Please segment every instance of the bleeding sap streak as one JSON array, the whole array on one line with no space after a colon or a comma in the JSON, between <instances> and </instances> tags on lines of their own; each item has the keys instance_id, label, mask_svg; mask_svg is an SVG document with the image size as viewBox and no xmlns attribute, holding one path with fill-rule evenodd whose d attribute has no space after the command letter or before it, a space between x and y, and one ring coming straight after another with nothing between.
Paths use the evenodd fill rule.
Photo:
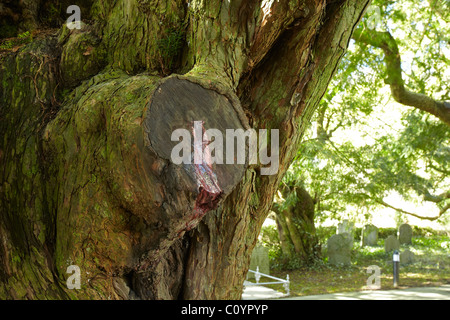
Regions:
<instances>
[{"instance_id":1,"label":"bleeding sap streak","mask_svg":"<svg viewBox=\"0 0 450 320\"><path fill-rule=\"evenodd\" d=\"M196 201L194 209L194 214L191 221L187 226L188 231L196 224L197 220L204 216L207 211L215 209L223 192L218 184L217 177L212 168L212 162L210 157L205 157L205 155L210 155L209 144L210 142L205 132L202 121L201 133L196 130L192 125L192 129L194 141L194 159L201 159L201 162L197 161L193 161L194 173L199 192ZM198 138L199 133L203 136Z\"/></svg>"}]
</instances>

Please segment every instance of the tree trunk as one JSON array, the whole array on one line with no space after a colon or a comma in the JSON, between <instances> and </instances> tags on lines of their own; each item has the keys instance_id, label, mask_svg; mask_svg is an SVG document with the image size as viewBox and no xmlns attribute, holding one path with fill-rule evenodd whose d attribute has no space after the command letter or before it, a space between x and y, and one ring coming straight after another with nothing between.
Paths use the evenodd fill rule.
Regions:
<instances>
[{"instance_id":1,"label":"tree trunk","mask_svg":"<svg viewBox=\"0 0 450 320\"><path fill-rule=\"evenodd\" d=\"M296 151L299 141L347 46L352 32L370 1L244 1L200 1L96 0L91 2L90 24L70 31L65 25L59 30L36 33L32 43L1 56L0 79L0 162L1 166L0 213L0 298L113 299L240 299L251 254L262 224L271 207L273 196ZM193 121L203 121L200 134L209 129L279 129L279 169L274 175L261 175L262 163L226 164L175 164L171 152L178 142L172 141L171 134L180 127L193 132ZM69 265L77 265L81 273L81 289L69 289L66 285ZM44 7L50 1L40 1Z\"/></svg>"},{"instance_id":2,"label":"tree trunk","mask_svg":"<svg viewBox=\"0 0 450 320\"><path fill-rule=\"evenodd\" d=\"M292 258L296 256L306 265L313 263L320 255L320 249L315 229L314 218L314 201L305 188L301 186L295 186L283 185L281 192L285 201L284 203L275 203L272 209L276 214L276 220L280 238L283 255L288 258Z\"/></svg>"}]
</instances>

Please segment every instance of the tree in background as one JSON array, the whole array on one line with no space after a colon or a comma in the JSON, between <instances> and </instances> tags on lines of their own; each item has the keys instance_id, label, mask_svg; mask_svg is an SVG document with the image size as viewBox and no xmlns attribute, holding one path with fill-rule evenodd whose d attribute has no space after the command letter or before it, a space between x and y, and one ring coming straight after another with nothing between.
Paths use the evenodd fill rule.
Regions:
<instances>
[{"instance_id":1,"label":"tree in background","mask_svg":"<svg viewBox=\"0 0 450 320\"><path fill-rule=\"evenodd\" d=\"M294 260L297 264L310 265L320 258L320 248L316 234L314 221L315 213L315 202L302 184L297 183L297 180L284 181L279 189L273 205L272 210L276 215L276 221L283 258L286 263L290 260Z\"/></svg>"},{"instance_id":2,"label":"tree in background","mask_svg":"<svg viewBox=\"0 0 450 320\"><path fill-rule=\"evenodd\" d=\"M404 0L400 1L374 1L368 13L356 29L349 50L339 65L339 69L313 118L313 124L301 145L298 156L284 178L280 190L285 190L285 185L302 185L315 204L316 218L338 218L351 208L356 208L357 216L367 218L370 211L380 207L391 208L400 213L428 220L441 220L450 207L450 182L448 176L450 167L450 108L449 99L450 61L447 57L450 52L450 40L447 32L450 21L449 1L426 1ZM398 194L406 201L435 204L434 215L410 211L389 202L386 198L392 191ZM400 122L390 115L394 112L388 104L392 104L392 100L404 105ZM287 205L301 200L292 194L284 196ZM282 211L276 210L278 220L280 215L287 217ZM358 135L364 142L355 142ZM312 224L309 216L305 223Z\"/></svg>"}]
</instances>

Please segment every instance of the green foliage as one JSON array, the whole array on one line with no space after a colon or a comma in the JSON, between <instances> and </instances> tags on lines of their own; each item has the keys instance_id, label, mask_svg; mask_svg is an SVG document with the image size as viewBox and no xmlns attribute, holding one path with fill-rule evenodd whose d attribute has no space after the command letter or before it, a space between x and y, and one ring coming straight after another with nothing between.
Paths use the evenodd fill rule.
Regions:
<instances>
[{"instance_id":1,"label":"green foliage","mask_svg":"<svg viewBox=\"0 0 450 320\"><path fill-rule=\"evenodd\" d=\"M11 49L13 46L13 41L11 40L6 40L8 41L4 41L0 46L0 49L5 50Z\"/></svg>"},{"instance_id":2,"label":"green foliage","mask_svg":"<svg viewBox=\"0 0 450 320\"><path fill-rule=\"evenodd\" d=\"M318 112L313 116L312 125L299 149L298 155L284 178L285 183L296 181L303 184L316 201L316 221L352 215L357 222L365 222L371 219L371 211L385 205L384 199L391 194L399 195L405 201L416 204L431 203L435 205L435 216L449 204L450 199L439 196L450 189L450 132L447 125L428 113L396 104L390 98L390 88L384 82L386 75L382 50L352 41L327 92L322 100ZM405 84L409 90L427 95L439 100L449 99L449 61L450 44L448 35L445 31L450 20L449 10L439 1L427 1L407 0L396 1L379 0L372 3L380 8L381 16L376 26L378 31L389 30L396 39L402 56ZM362 28L367 27L367 16L362 20ZM445 216L437 220L445 224Z\"/></svg>"},{"instance_id":3,"label":"green foliage","mask_svg":"<svg viewBox=\"0 0 450 320\"><path fill-rule=\"evenodd\" d=\"M281 248L280 241L278 233L276 226L272 225L262 227L260 234L261 242L268 250L269 254L270 268L274 270L292 270L300 268L303 264L303 263L300 257L294 255L293 257L286 257L283 253Z\"/></svg>"},{"instance_id":4,"label":"green foliage","mask_svg":"<svg viewBox=\"0 0 450 320\"><path fill-rule=\"evenodd\" d=\"M359 248L355 249L352 259L353 265L346 267L336 267L326 264L318 265L312 269L304 268L297 270L282 271L274 270L273 275L283 278L289 273L291 295L296 296L323 294L335 292L345 292L367 290L366 286L368 277L367 268L373 264L381 268L381 289L393 289L392 272L392 254L385 252L381 242L378 246ZM400 264L400 284L405 287L436 286L447 284L450 275L448 266L449 260L447 243L450 243L448 236L441 242L437 239L444 236L420 236L412 238L419 241L408 248L415 253L418 262L408 265ZM272 285L275 290L283 291L282 285ZM418 243L426 242L429 247L418 247ZM418 233L427 233L426 229L421 229ZM402 250L409 246L402 246Z\"/></svg>"},{"instance_id":5,"label":"green foliage","mask_svg":"<svg viewBox=\"0 0 450 320\"><path fill-rule=\"evenodd\" d=\"M423 237L424 236L417 237L413 237L412 240L412 246L416 248L422 248L440 250L450 250L450 239L448 236L442 235L433 235L435 236Z\"/></svg>"},{"instance_id":6,"label":"green foliage","mask_svg":"<svg viewBox=\"0 0 450 320\"><path fill-rule=\"evenodd\" d=\"M391 253L386 253L383 246L379 246L373 247L365 246L367 247L362 247L357 250L355 250L354 260L356 265L362 265L366 264L367 261L371 261L376 262L378 266L379 265L383 263L384 261L388 260L391 255Z\"/></svg>"},{"instance_id":7,"label":"green foliage","mask_svg":"<svg viewBox=\"0 0 450 320\"><path fill-rule=\"evenodd\" d=\"M336 227L327 227L319 226L317 227L316 228L316 235L320 244L321 244L323 248L329 238L333 235L336 234Z\"/></svg>"},{"instance_id":8,"label":"green foliage","mask_svg":"<svg viewBox=\"0 0 450 320\"><path fill-rule=\"evenodd\" d=\"M412 226L413 230L413 235L417 236L426 237L438 236L442 236L446 235L449 236L450 234L444 231L440 230L435 230L428 227L422 227Z\"/></svg>"},{"instance_id":9,"label":"green foliage","mask_svg":"<svg viewBox=\"0 0 450 320\"><path fill-rule=\"evenodd\" d=\"M57 0L55 1L47 2L43 4L43 7L41 11L40 18L41 22L47 26L51 27L55 27L60 25L64 20L62 14L64 13L65 15L65 8L67 8L67 6L62 5L62 1L61 0Z\"/></svg>"},{"instance_id":10,"label":"green foliage","mask_svg":"<svg viewBox=\"0 0 450 320\"><path fill-rule=\"evenodd\" d=\"M397 228L378 228L378 238L381 239L386 239L388 236L392 235L397 236Z\"/></svg>"},{"instance_id":11,"label":"green foliage","mask_svg":"<svg viewBox=\"0 0 450 320\"><path fill-rule=\"evenodd\" d=\"M412 237L412 244L408 245L401 245L400 252L406 249L411 250L416 256L417 262L410 268L415 272L419 269L429 268L431 266L435 266L436 263L448 259L448 254L450 247L450 238L446 235L438 235L434 232L432 235L425 229L417 229L418 233L423 234L428 233L428 236L420 235L416 235ZM356 265L360 265L375 264L386 270L390 270L392 267L392 253L386 253L384 249L384 239L380 239L377 245L378 246L357 248L354 252L354 256L352 259ZM401 267L402 272L408 271L408 266L402 265ZM389 230L385 230L385 234L387 234Z\"/></svg>"},{"instance_id":12,"label":"green foliage","mask_svg":"<svg viewBox=\"0 0 450 320\"><path fill-rule=\"evenodd\" d=\"M157 45L160 58L161 62L161 67L164 74L168 74L174 66L178 57L179 57L181 48L182 48L185 36L185 32L183 29L171 27L165 32L165 36L157 41Z\"/></svg>"},{"instance_id":13,"label":"green foliage","mask_svg":"<svg viewBox=\"0 0 450 320\"><path fill-rule=\"evenodd\" d=\"M317 258L307 263L301 256L294 254L291 256L287 256L283 254L277 229L274 225L263 226L260 233L260 240L263 245L268 248L270 264L272 270L294 270L306 267L311 270L313 270L321 267L325 260ZM337 232L335 227L318 227L316 230L316 235L318 238L320 244L325 244L328 238ZM292 248L292 252L294 252L294 248Z\"/></svg>"},{"instance_id":14,"label":"green foliage","mask_svg":"<svg viewBox=\"0 0 450 320\"><path fill-rule=\"evenodd\" d=\"M326 273L335 270L354 270L354 268L365 268L369 265L376 265L386 272L390 273L392 257L392 253L386 253L384 247L384 239L390 235L394 235L398 232L396 228L379 228L379 239L376 246L370 246L360 247L360 240L361 228L354 228L355 232L354 245L352 251L352 265L347 267L335 267L328 264L326 254L323 254L323 258L315 260L312 264L307 264L298 256L294 255L291 257L284 256L282 252L276 227L273 225L263 226L260 235L260 240L263 245L269 249L270 266L272 271L277 272L281 271L304 270L308 272L322 272ZM436 231L429 228L425 228L413 227L412 245L402 245L401 250L408 248L416 254L418 261L415 265L410 267L402 266L402 270L416 272L420 269L426 268L441 263L448 257L448 253L450 249L450 239L448 234ZM316 228L316 234L323 248L329 238L336 233L336 227L322 227L320 226Z\"/></svg>"},{"instance_id":15,"label":"green foliage","mask_svg":"<svg viewBox=\"0 0 450 320\"><path fill-rule=\"evenodd\" d=\"M27 31L23 33L18 35L17 38L7 39L3 41L0 45L0 50L8 50L13 48L14 47L28 43L32 41L32 37L31 32Z\"/></svg>"},{"instance_id":16,"label":"green foliage","mask_svg":"<svg viewBox=\"0 0 450 320\"><path fill-rule=\"evenodd\" d=\"M278 259L280 259L279 258L281 254L281 249L279 237L278 232L276 226L272 225L267 225L269 226L263 226L260 232L261 243L267 248L268 248L269 254L269 258L271 262L272 263Z\"/></svg>"}]
</instances>

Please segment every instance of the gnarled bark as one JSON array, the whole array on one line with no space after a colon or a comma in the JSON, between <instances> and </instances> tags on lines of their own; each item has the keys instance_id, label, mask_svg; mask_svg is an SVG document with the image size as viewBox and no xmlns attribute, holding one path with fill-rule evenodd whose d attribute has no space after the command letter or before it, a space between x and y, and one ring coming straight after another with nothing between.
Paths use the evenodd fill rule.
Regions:
<instances>
[{"instance_id":1,"label":"gnarled bark","mask_svg":"<svg viewBox=\"0 0 450 320\"><path fill-rule=\"evenodd\" d=\"M95 0L91 8L92 24L77 30L61 29L2 57L0 72L1 133L0 298L58 298L235 299L240 297L251 254L261 226L272 204L273 195L292 159L299 141L347 46L351 34L369 1L228 1L190 1L189 5L179 0L154 1L138 0ZM189 128L190 122L204 121L205 129L280 129L280 166L276 175L260 176L261 164L196 166L174 164L168 155L175 142L167 135L175 128ZM73 264L80 266L82 286L80 290L66 288L66 267Z\"/></svg>"}]
</instances>

